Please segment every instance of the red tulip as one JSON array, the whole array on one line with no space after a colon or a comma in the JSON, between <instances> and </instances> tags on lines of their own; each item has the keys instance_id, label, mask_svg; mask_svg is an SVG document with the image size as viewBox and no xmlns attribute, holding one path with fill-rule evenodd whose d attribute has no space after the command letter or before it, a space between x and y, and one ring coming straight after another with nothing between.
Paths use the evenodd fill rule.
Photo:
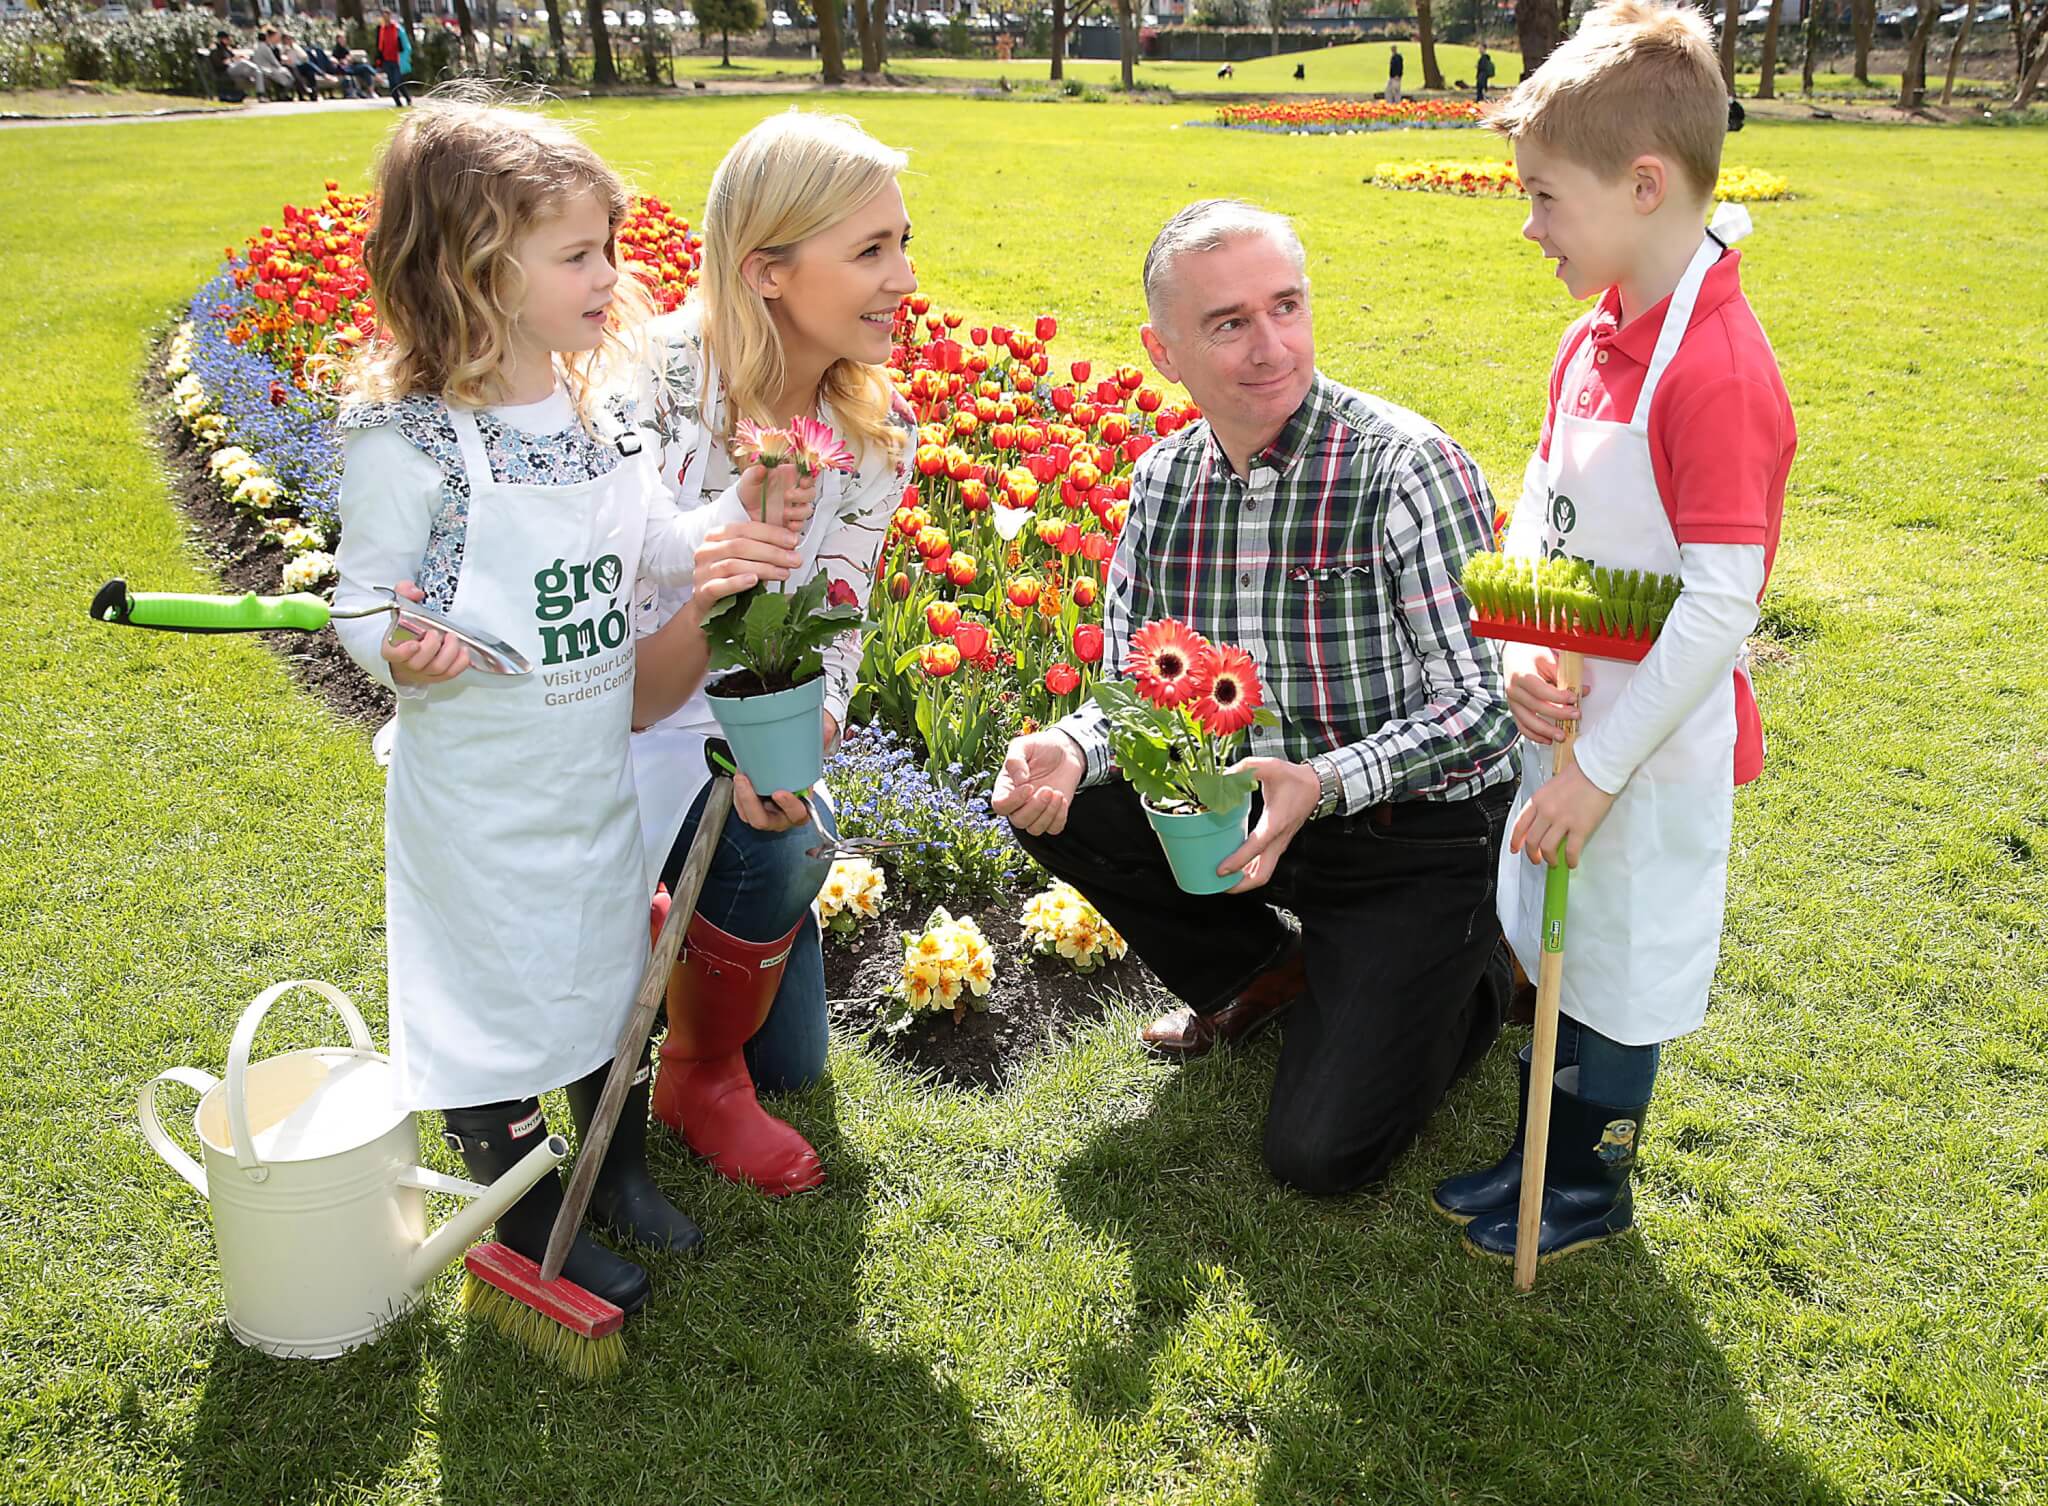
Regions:
<instances>
[{"instance_id":1,"label":"red tulip","mask_svg":"<svg viewBox=\"0 0 2048 1506\"><path fill-rule=\"evenodd\" d=\"M948 563L948 577L955 587L964 588L972 584L979 576L978 564L972 555L957 553L952 555Z\"/></svg>"},{"instance_id":2,"label":"red tulip","mask_svg":"<svg viewBox=\"0 0 2048 1506\"><path fill-rule=\"evenodd\" d=\"M970 512L986 511L990 503L986 484L978 479L968 479L960 483L960 500L962 508Z\"/></svg>"},{"instance_id":3,"label":"red tulip","mask_svg":"<svg viewBox=\"0 0 2048 1506\"><path fill-rule=\"evenodd\" d=\"M989 650L990 630L985 624L963 621L953 633L952 642L965 661L974 662L982 660Z\"/></svg>"},{"instance_id":4,"label":"red tulip","mask_svg":"<svg viewBox=\"0 0 2048 1506\"><path fill-rule=\"evenodd\" d=\"M1076 658L1084 664L1092 664L1100 661L1104 651L1104 637L1102 629L1098 625L1085 623L1076 627L1073 636L1073 647Z\"/></svg>"},{"instance_id":5,"label":"red tulip","mask_svg":"<svg viewBox=\"0 0 2048 1506\"><path fill-rule=\"evenodd\" d=\"M972 344L977 347L985 345L988 339L988 328L978 326L969 328L969 337Z\"/></svg>"},{"instance_id":6,"label":"red tulip","mask_svg":"<svg viewBox=\"0 0 2048 1506\"><path fill-rule=\"evenodd\" d=\"M889 589L893 598L900 601L908 598L911 583L908 575L901 571L897 571L891 576L889 582Z\"/></svg>"},{"instance_id":7,"label":"red tulip","mask_svg":"<svg viewBox=\"0 0 2048 1506\"><path fill-rule=\"evenodd\" d=\"M1035 325L1036 338L1042 342L1049 342L1056 336L1058 327L1056 319L1052 316L1042 315L1037 318Z\"/></svg>"},{"instance_id":8,"label":"red tulip","mask_svg":"<svg viewBox=\"0 0 2048 1506\"><path fill-rule=\"evenodd\" d=\"M919 651L918 662L927 675L933 678L946 678L957 672L961 665L962 656L958 648L951 643L942 641L928 644Z\"/></svg>"},{"instance_id":9,"label":"red tulip","mask_svg":"<svg viewBox=\"0 0 2048 1506\"><path fill-rule=\"evenodd\" d=\"M1037 602L1041 589L1040 584L1033 576L1023 575L1012 578L1006 590L1007 599L1012 605L1022 608L1030 607Z\"/></svg>"},{"instance_id":10,"label":"red tulip","mask_svg":"<svg viewBox=\"0 0 2048 1506\"><path fill-rule=\"evenodd\" d=\"M1141 412L1148 414L1157 412L1163 403L1162 395L1156 390L1149 387L1141 387L1135 395L1135 404Z\"/></svg>"},{"instance_id":11,"label":"red tulip","mask_svg":"<svg viewBox=\"0 0 2048 1506\"><path fill-rule=\"evenodd\" d=\"M1098 563L1108 560L1114 553L1114 542L1106 533L1090 532L1083 536L1080 545L1080 552L1084 559Z\"/></svg>"},{"instance_id":12,"label":"red tulip","mask_svg":"<svg viewBox=\"0 0 2048 1506\"><path fill-rule=\"evenodd\" d=\"M1092 364L1087 361L1075 361L1070 366L1070 373L1074 382L1078 385L1084 383L1088 380L1092 370Z\"/></svg>"},{"instance_id":13,"label":"red tulip","mask_svg":"<svg viewBox=\"0 0 2048 1506\"><path fill-rule=\"evenodd\" d=\"M1097 587L1090 577L1083 575L1073 581L1070 594L1076 605L1083 608L1091 606L1097 598Z\"/></svg>"},{"instance_id":14,"label":"red tulip","mask_svg":"<svg viewBox=\"0 0 2048 1506\"><path fill-rule=\"evenodd\" d=\"M1077 689L1081 681L1080 673L1071 665L1062 660L1050 666L1043 677L1046 687L1055 697L1063 697Z\"/></svg>"},{"instance_id":15,"label":"red tulip","mask_svg":"<svg viewBox=\"0 0 2048 1506\"><path fill-rule=\"evenodd\" d=\"M909 300L909 308L914 315L921 317L927 313L930 307L930 300L922 295L914 295Z\"/></svg>"}]
</instances>

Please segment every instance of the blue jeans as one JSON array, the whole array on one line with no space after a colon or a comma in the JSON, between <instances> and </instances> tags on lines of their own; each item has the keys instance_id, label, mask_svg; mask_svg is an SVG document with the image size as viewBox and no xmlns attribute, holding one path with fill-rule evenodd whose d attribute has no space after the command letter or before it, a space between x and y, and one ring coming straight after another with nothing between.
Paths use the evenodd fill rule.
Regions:
<instances>
[{"instance_id":1,"label":"blue jeans","mask_svg":"<svg viewBox=\"0 0 2048 1506\"><path fill-rule=\"evenodd\" d=\"M1578 1095L1597 1103L1623 1107L1649 1103L1661 1056L1661 1045L1629 1046L1618 1042L1560 1012L1555 1063L1559 1070L1575 1064L1580 1068Z\"/></svg>"},{"instance_id":2,"label":"blue jeans","mask_svg":"<svg viewBox=\"0 0 2048 1506\"><path fill-rule=\"evenodd\" d=\"M764 1024L745 1048L745 1059L758 1090L771 1093L799 1089L816 1081L824 1071L828 1040L826 994L820 933L810 906L822 887L831 864L804 855L819 840L811 826L767 834L745 824L736 812L729 817L699 899L697 913L732 936L755 944L780 939L801 922L775 1000ZM660 873L672 890L695 835L709 791L708 783L691 807ZM809 797L821 825L836 837L836 819L821 792Z\"/></svg>"}]
</instances>

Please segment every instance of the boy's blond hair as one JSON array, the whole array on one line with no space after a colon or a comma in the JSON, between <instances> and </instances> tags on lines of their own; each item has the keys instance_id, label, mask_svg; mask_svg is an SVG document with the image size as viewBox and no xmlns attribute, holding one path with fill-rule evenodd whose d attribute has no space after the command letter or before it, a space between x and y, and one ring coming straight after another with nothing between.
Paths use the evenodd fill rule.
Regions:
<instances>
[{"instance_id":1,"label":"boy's blond hair","mask_svg":"<svg viewBox=\"0 0 2048 1506\"><path fill-rule=\"evenodd\" d=\"M1699 200L1710 199L1717 180L1728 117L1728 96L1710 31L1703 17L1688 5L1665 5L1643 0L1611 0L1585 13L1577 32L1522 81L1487 120L1488 127L1514 141L1528 136L1607 179L1619 177L1637 156L1648 153L1670 158L1682 170Z\"/></svg>"}]
</instances>

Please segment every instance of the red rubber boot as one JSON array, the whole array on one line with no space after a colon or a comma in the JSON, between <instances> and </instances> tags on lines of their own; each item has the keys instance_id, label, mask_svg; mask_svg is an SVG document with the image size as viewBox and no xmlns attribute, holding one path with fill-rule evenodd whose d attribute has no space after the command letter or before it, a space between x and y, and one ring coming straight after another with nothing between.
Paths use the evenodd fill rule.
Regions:
<instances>
[{"instance_id":1,"label":"red rubber boot","mask_svg":"<svg viewBox=\"0 0 2048 1506\"><path fill-rule=\"evenodd\" d=\"M785 938L756 944L732 936L699 916L690 921L684 954L670 979L666 1003L669 1024L652 1098L652 1113L728 1179L748 1183L771 1196L782 1196L820 1186L825 1176L815 1150L794 1128L760 1108L742 1047L760 1029L774 1001L799 924Z\"/></svg>"}]
</instances>

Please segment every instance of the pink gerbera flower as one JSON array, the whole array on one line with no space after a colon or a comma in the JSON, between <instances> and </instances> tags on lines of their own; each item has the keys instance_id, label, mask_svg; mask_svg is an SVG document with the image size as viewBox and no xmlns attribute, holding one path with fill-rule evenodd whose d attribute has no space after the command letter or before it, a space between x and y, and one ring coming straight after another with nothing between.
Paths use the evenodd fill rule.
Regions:
<instances>
[{"instance_id":1,"label":"pink gerbera flower","mask_svg":"<svg viewBox=\"0 0 2048 1506\"><path fill-rule=\"evenodd\" d=\"M795 448L791 433L784 429L760 425L742 418L736 426L731 449L734 463L742 469L755 464L771 468L790 462L795 458Z\"/></svg>"},{"instance_id":2,"label":"pink gerbera flower","mask_svg":"<svg viewBox=\"0 0 2048 1506\"><path fill-rule=\"evenodd\" d=\"M791 420L788 432L799 474L807 476L825 470L849 472L855 468L855 456L829 425L812 417L800 416Z\"/></svg>"}]
</instances>

